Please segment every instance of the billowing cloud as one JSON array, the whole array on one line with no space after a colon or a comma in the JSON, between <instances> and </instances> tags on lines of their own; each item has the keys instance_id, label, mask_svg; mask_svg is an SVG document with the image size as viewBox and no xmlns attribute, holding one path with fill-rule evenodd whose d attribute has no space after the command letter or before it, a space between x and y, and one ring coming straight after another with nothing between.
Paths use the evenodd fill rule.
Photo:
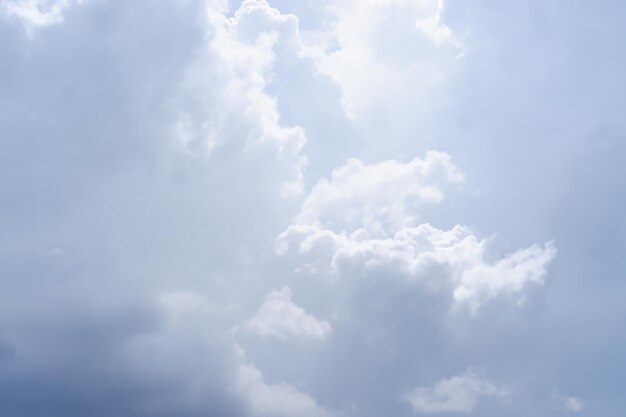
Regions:
<instances>
[{"instance_id":1,"label":"billowing cloud","mask_svg":"<svg viewBox=\"0 0 626 417\"><path fill-rule=\"evenodd\" d=\"M623 196L621 154L622 66L611 43L620 24L616 7L447 2L443 0L352 0L295 2L288 0L0 0L0 368L0 415L29 417L78 416L370 417L441 413L551 417L554 411L619 416L623 412L621 331L623 227L619 202ZM472 363L488 369L490 377L473 369L451 377ZM548 398L553 386L566 386L569 394Z\"/></svg>"},{"instance_id":2,"label":"billowing cloud","mask_svg":"<svg viewBox=\"0 0 626 417\"><path fill-rule=\"evenodd\" d=\"M293 18L285 17L263 2L245 2L238 13L230 17L226 2L177 2L127 2L119 6L105 2L87 2L64 16L64 20L26 37L21 27L3 22L0 46L9 58L2 65L0 165L2 244L9 251L0 253L2 298L0 315L1 359L11 365L0 373L0 383L15 387L2 393L3 413L26 416L71 414L63 404L83 415L250 415L236 391L238 363L234 350L231 329L249 318L240 294L254 291L250 272L266 261L266 247L284 227L291 200L298 194L306 161L301 149L306 141L303 129L282 124L274 99L266 90L280 31L293 29ZM43 393L39 401L31 401L19 392L25 386L36 386ZM256 290L261 298L272 287L264 283ZM25 381L22 387L11 383L16 377ZM29 163L20 162L28 154Z\"/></svg>"},{"instance_id":3,"label":"billowing cloud","mask_svg":"<svg viewBox=\"0 0 626 417\"><path fill-rule=\"evenodd\" d=\"M301 307L296 304L292 301L292 293L289 287L284 288L270 292L254 317L247 322L246 328L262 337L275 337L282 340L299 339L325 339L331 334L332 328L329 322L320 320L309 314Z\"/></svg>"},{"instance_id":4,"label":"billowing cloud","mask_svg":"<svg viewBox=\"0 0 626 417\"><path fill-rule=\"evenodd\" d=\"M415 412L420 413L432 414L439 413L470 413L474 410L480 398L498 395L499 391L493 383L483 377L474 370L471 369L463 374L442 380L432 387L419 387L407 394L406 399L410 404Z\"/></svg>"},{"instance_id":5,"label":"billowing cloud","mask_svg":"<svg viewBox=\"0 0 626 417\"><path fill-rule=\"evenodd\" d=\"M342 88L344 109L349 117L356 117L365 114L373 108L379 110L384 103L410 100L429 95L431 90L446 74L460 52L459 44L455 41L451 29L442 21L443 0L365 0L343 0L330 3L328 8L332 25L325 35L331 47L319 62L320 71L335 80Z\"/></svg>"},{"instance_id":6,"label":"billowing cloud","mask_svg":"<svg viewBox=\"0 0 626 417\"><path fill-rule=\"evenodd\" d=\"M496 297L499 293L513 292L520 292L527 283L537 283L542 284L546 272L546 268L556 254L556 250L552 242L547 242L543 248L537 244L528 248L519 250L492 264L478 264L470 267L461 274L459 286L454 291L455 299L461 302L467 302L472 310L476 311L481 304L487 300Z\"/></svg>"},{"instance_id":7,"label":"billowing cloud","mask_svg":"<svg viewBox=\"0 0 626 417\"><path fill-rule=\"evenodd\" d=\"M414 222L417 209L424 204L441 202L444 198L444 188L452 184L461 182L464 178L460 171L450 160L450 156L444 153L431 151L427 153L424 159L416 158L407 163L391 160L369 165L363 164L359 159L351 159L344 166L334 170L329 180L322 179L308 195L296 220L297 224L323 225L333 230L350 231L362 228L377 236Z\"/></svg>"},{"instance_id":8,"label":"billowing cloud","mask_svg":"<svg viewBox=\"0 0 626 417\"><path fill-rule=\"evenodd\" d=\"M245 352L239 348L238 349L242 362L237 369L235 390L244 400L250 409L252 415L257 416L276 417L329 417L333 415L318 405L314 398L285 383L271 384L266 383L260 370L250 363L245 362Z\"/></svg>"},{"instance_id":9,"label":"billowing cloud","mask_svg":"<svg viewBox=\"0 0 626 417\"><path fill-rule=\"evenodd\" d=\"M536 245L512 253L494 261L487 247L487 241L476 236L469 227L458 225L450 230L441 230L427 223L416 225L420 206L426 203L441 203L444 198L444 185L461 181L463 177L459 169L452 164L446 154L429 152L424 160L418 158L406 164L391 160L372 165L365 165L356 160L351 160L343 167L334 171L330 180L321 180L312 190L305 200L294 224L279 236L277 246L279 254L295 253L301 260L299 271L348 277L374 275L422 283L433 289L447 288L458 303L466 304L474 314L483 303L500 295L520 293L529 283L541 284L546 273L546 268L557 252L550 241L543 247Z\"/></svg>"},{"instance_id":10,"label":"billowing cloud","mask_svg":"<svg viewBox=\"0 0 626 417\"><path fill-rule=\"evenodd\" d=\"M275 50L279 44L289 44L296 41L297 21L295 17L281 14L264 0L246 0L230 19L226 16L222 7L206 6L206 13L212 33L206 45L200 48L197 60L186 70L175 112L174 134L181 149L189 154L209 159L220 158L216 154L235 146L245 153L251 153L258 149L262 152L271 152L276 167L280 169L281 192L286 195L297 193L301 190L302 172L307 162L301 151L307 139L304 130L298 126L285 127L281 124L275 98L269 95L266 90L275 58ZM295 46L292 53L297 54L299 50Z\"/></svg>"}]
</instances>

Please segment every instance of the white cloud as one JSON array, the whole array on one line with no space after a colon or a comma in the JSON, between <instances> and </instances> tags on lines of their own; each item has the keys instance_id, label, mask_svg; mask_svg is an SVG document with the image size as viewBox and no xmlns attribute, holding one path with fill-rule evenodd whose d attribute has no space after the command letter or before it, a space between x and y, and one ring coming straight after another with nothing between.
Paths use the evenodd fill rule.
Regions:
<instances>
[{"instance_id":1,"label":"white cloud","mask_svg":"<svg viewBox=\"0 0 626 417\"><path fill-rule=\"evenodd\" d=\"M329 180L321 180L312 190L305 200L294 224L288 227L277 239L278 254L295 253L301 264L299 271L346 276L381 275L425 284L433 289L450 291L457 303L467 305L472 313L476 313L482 304L503 294L519 294L529 283L542 284L546 271L546 267L556 254L553 243L549 242L543 247L536 245L521 249L494 261L487 250L486 241L476 236L469 227L458 225L449 230L441 230L429 224L416 224L417 210L424 203L440 203L444 198L444 185L461 181L464 177L446 153L429 152L424 160L417 158L405 165L396 161L388 161L367 166L357 160L350 160L346 166L336 169Z\"/></svg>"},{"instance_id":2,"label":"white cloud","mask_svg":"<svg viewBox=\"0 0 626 417\"><path fill-rule=\"evenodd\" d=\"M494 262L490 261L486 249L486 240L477 238L467 227L458 225L450 230L440 230L428 224L422 224L415 227L402 228L389 238L373 238L363 229L350 234L336 232L315 226L292 225L278 237L278 249L280 254L287 254L293 248L302 262L301 270L316 273L336 274L344 277L371 275L384 276L422 283L433 289L449 288L457 303L467 305L474 314L484 303L500 295L520 293L529 283L542 284L546 271L546 266L556 254L556 250L550 241L543 247L535 245L525 249L521 249Z\"/></svg>"},{"instance_id":3,"label":"white cloud","mask_svg":"<svg viewBox=\"0 0 626 417\"><path fill-rule=\"evenodd\" d=\"M328 8L333 25L326 35L332 45L336 45L336 49L330 49L320 62L320 71L335 80L343 90L343 103L347 115L355 117L380 104L409 99L424 95L435 87L454 62L459 52L459 45L453 40L452 31L442 22L443 0L342 0L332 3Z\"/></svg>"},{"instance_id":4,"label":"white cloud","mask_svg":"<svg viewBox=\"0 0 626 417\"><path fill-rule=\"evenodd\" d=\"M474 370L470 369L465 373L461 375L442 380L433 387L419 387L410 392L405 398L412 405L414 412L431 414L438 413L468 413L474 410L480 397L485 397L499 395L499 390L488 380L481 376Z\"/></svg>"},{"instance_id":5,"label":"white cloud","mask_svg":"<svg viewBox=\"0 0 626 417\"><path fill-rule=\"evenodd\" d=\"M239 355L243 363L238 367L235 382L235 389L248 405L253 415L257 416L278 417L329 417L333 415L318 405L314 398L300 391L291 385L285 383L273 384L266 383L260 370L253 365L245 362L245 353L239 348Z\"/></svg>"},{"instance_id":6,"label":"white cloud","mask_svg":"<svg viewBox=\"0 0 626 417\"><path fill-rule=\"evenodd\" d=\"M149 333L136 335L125 344L123 352L125 366L146 378L175 382L180 385L176 393L177 401L200 406L211 400L216 393L225 397L219 401L236 401L249 410L245 415L275 417L331 417L330 413L316 403L316 399L285 382L274 384L267 383L261 371L247 359L244 349L232 341L232 334L221 328L225 318L235 312L230 306L221 306L197 291L177 291L161 294L159 303L164 319L163 325ZM305 320L312 319L308 315Z\"/></svg>"},{"instance_id":7,"label":"white cloud","mask_svg":"<svg viewBox=\"0 0 626 417\"><path fill-rule=\"evenodd\" d=\"M390 160L375 164L367 165L356 159L350 159L345 166L335 169L332 173L330 180L321 179L308 195L295 222L299 224L320 225L337 231L352 231L362 228L375 235L379 235L413 223L415 219L415 210L424 204L441 202L444 198L444 187L450 184L462 182L464 174L452 163L448 154L441 152L429 151L424 159L416 158L407 163Z\"/></svg>"},{"instance_id":8,"label":"white cloud","mask_svg":"<svg viewBox=\"0 0 626 417\"><path fill-rule=\"evenodd\" d=\"M477 240L467 227L458 226L448 231L440 230L428 224L423 224L416 227L403 228L388 238L371 238L365 230L359 230L351 234L339 233L313 226L297 225L291 226L279 237L278 244L282 254L295 247L297 253L304 255L310 253L319 254L317 260L328 265L330 273L352 272L357 274L380 273L389 274L412 281L426 281L432 277L428 276L438 269L442 269L442 275L433 278L445 280L451 275L461 273L466 266L482 261L484 249L484 241Z\"/></svg>"},{"instance_id":9,"label":"white cloud","mask_svg":"<svg viewBox=\"0 0 626 417\"><path fill-rule=\"evenodd\" d=\"M246 323L246 328L252 332L264 337L275 337L282 340L299 339L325 339L331 334L332 328L329 322L321 320L307 313L303 308L292 302L292 293L290 287L285 287L280 290L273 291L267 295L264 302L254 317Z\"/></svg>"},{"instance_id":10,"label":"white cloud","mask_svg":"<svg viewBox=\"0 0 626 417\"><path fill-rule=\"evenodd\" d=\"M229 349L232 327L248 318L237 311L243 291L265 295L271 286L259 279L257 288L232 276L249 278L249 264L260 265L273 253L265 249L282 227L292 208L284 197L297 194L306 160L301 150L306 138L302 128L282 124L275 99L265 91L274 65L274 50L293 28L294 19L279 15L264 2L245 2L232 18L227 17L226 2L194 2L90 2L41 42L21 41L21 34L0 22L4 36L0 46L11 56L3 67L3 82L15 84L12 89L0 89L3 118L1 149L3 162L28 152L32 157L17 168L14 176L2 175L2 190L10 182L18 205L37 199L53 213L21 238L28 244L12 243L14 250L26 259L37 259L31 252L39 245L86 249L33 273L57 288L53 291L36 284L24 291L45 295L28 297L30 303L2 303L4 311L29 309L20 319L44 327L51 321L62 321L65 337L49 332L42 339L53 340L44 353L30 356L36 376L49 381L56 378L52 363L82 370L82 359L73 354L89 344L98 348L84 348L92 358L122 364L109 375L121 391L133 384L147 395L141 405L162 404L158 412L136 411L136 415L167 413L187 415L241 415L239 411L220 412L213 409L232 402L223 393L232 386L238 366ZM13 222L13 231L4 230L3 244L25 223L36 221L31 211L10 210L2 215ZM45 333L32 330L17 341L21 349L39 351L34 334ZM130 416L133 399L119 399L119 412ZM70 386L50 396L77 398ZM156 394L147 387L160 384L168 387ZM33 269L18 267L12 273L28 274ZM306 409L301 397L295 397L296 406ZM15 103L7 114L3 103ZM263 387L255 387L251 393L265 392ZM269 394L285 389L268 387ZM13 169L2 163L3 174ZM322 321L318 331L327 331ZM1 267L5 274L4 252Z\"/></svg>"},{"instance_id":11,"label":"white cloud","mask_svg":"<svg viewBox=\"0 0 626 417\"><path fill-rule=\"evenodd\" d=\"M460 278L460 283L454 292L455 299L468 304L473 313L486 301L497 296L502 293L514 293L519 292L529 283L542 284L546 272L546 268L556 254L556 249L553 242L547 242L543 248L538 245L519 250L492 264L484 263L476 265L464 270Z\"/></svg>"},{"instance_id":12,"label":"white cloud","mask_svg":"<svg viewBox=\"0 0 626 417\"><path fill-rule=\"evenodd\" d=\"M451 39L452 35L451 29L442 22L442 14L444 6L444 0L437 0L437 7L435 13L431 13L425 17L421 17L416 20L416 24L417 28L430 37L438 45Z\"/></svg>"},{"instance_id":13,"label":"white cloud","mask_svg":"<svg viewBox=\"0 0 626 417\"><path fill-rule=\"evenodd\" d=\"M81 4L84 0L78 0L74 1L66 0L0 0L0 13L9 16L15 16L21 20L26 28L29 32L36 27L43 27L64 22L63 10L67 8L73 3Z\"/></svg>"},{"instance_id":14,"label":"white cloud","mask_svg":"<svg viewBox=\"0 0 626 417\"><path fill-rule=\"evenodd\" d=\"M163 325L149 333L135 335L125 344L123 352L125 364L129 369L145 378L175 382L180 385L176 393L176 401L201 406L208 401L215 400L215 394L225 396L217 402L236 401L247 408L246 415L272 417L331 417L331 413L320 406L314 398L285 382L273 384L266 382L262 372L254 364L250 363L243 348L233 341L232 334L221 327L226 318L237 312L235 307L216 304L207 295L189 290L161 294L159 305L164 318ZM321 325L310 316L298 317L300 324L308 327L295 329L296 332L311 331L311 325ZM287 307L286 314L299 314L303 311L292 304ZM288 289L274 294L276 298L288 293ZM279 323L278 331L286 331ZM328 331L322 323L323 331ZM175 399L169 398L170 403Z\"/></svg>"},{"instance_id":15,"label":"white cloud","mask_svg":"<svg viewBox=\"0 0 626 417\"><path fill-rule=\"evenodd\" d=\"M262 152L268 148L275 158L275 167L280 168L281 182L281 193L286 196L297 194L301 191L302 174L307 162L302 152L307 136L300 126L282 126L275 98L266 93L266 89L275 60L275 49L279 44L296 42L297 32L297 20L294 16L282 14L269 6L265 0L245 0L232 18L225 17L223 4L213 5L209 3L206 10L210 34L208 42L198 52L198 58L187 70L181 89L180 97L174 106L177 115L173 130L179 147L188 154L207 159L218 149L235 145L240 147L243 152ZM295 46L292 54L297 56L299 50Z\"/></svg>"},{"instance_id":16,"label":"white cloud","mask_svg":"<svg viewBox=\"0 0 626 417\"><path fill-rule=\"evenodd\" d=\"M27 42L18 25L1 27L7 59L1 66L0 113L3 207L3 249L0 259L3 281L0 341L16 347L15 366L1 376L9 382L13 374L43 388L63 382L41 405L66 404L94 393L82 408L88 414L110 397L111 414L328 417L327 405L338 406L348 415L395 415L397 393L404 393L406 376L422 358L431 372L466 353L464 342L450 347L450 337L466 332L466 320L441 321L446 301L476 310L497 296L522 294L528 286L541 283L555 248L536 245L493 260L485 239L467 225L443 229L424 222L422 208L452 200L448 194L464 177L447 153L433 151L407 162L392 160L369 164L354 158L317 183L317 173L307 172L313 189L301 199L308 141L329 164L345 160L361 137L346 128L347 147L303 129L302 112L317 122L322 106L344 125L336 87L325 77L317 84L315 63L342 86L346 104L355 115L380 104L391 112L421 114L395 97L418 96L432 89L458 51L453 34L443 21L442 1L335 1L330 8L330 47L320 54L320 44L301 46L297 18L274 9L264 0L247 0L232 14L226 0L89 2L76 13L66 8L78 2L6 1L0 4L23 5L10 13L26 25L42 27L63 21L38 42ZM489 383L466 374L414 392L413 399L424 408L467 407L489 391ZM247 333L242 342L254 361L238 358L232 348L233 326L266 338L324 344L267 343ZM337 280L291 279L292 266L316 275L327 274ZM390 155L410 154L412 147L398 149L395 137L386 138ZM422 132L396 125L408 138L421 145ZM8 385L2 398L25 398L20 389ZM262 301L254 317L244 309L250 299ZM275 258L270 244L282 230L278 243L283 257ZM63 248L43 257L36 253L37 246ZM479 330L471 335L477 345L488 337ZM324 89L317 102L307 93ZM446 353L432 352L448 342ZM438 294L420 291L422 284ZM330 122L322 130L336 130Z\"/></svg>"}]
</instances>

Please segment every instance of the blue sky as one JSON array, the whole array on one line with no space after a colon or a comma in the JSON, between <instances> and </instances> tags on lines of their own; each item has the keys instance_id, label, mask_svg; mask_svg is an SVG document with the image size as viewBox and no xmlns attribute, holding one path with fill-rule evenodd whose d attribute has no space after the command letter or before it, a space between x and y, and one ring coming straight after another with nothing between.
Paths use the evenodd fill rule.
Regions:
<instances>
[{"instance_id":1,"label":"blue sky","mask_svg":"<svg viewBox=\"0 0 626 417\"><path fill-rule=\"evenodd\" d=\"M626 405L624 347L626 221L622 212L626 201L625 143L626 49L622 47L626 6L618 2L551 1L499 2L488 0L185 0L112 2L103 0L0 0L0 414L10 416L84 416L365 417L426 415L515 416L621 416Z\"/></svg>"}]
</instances>

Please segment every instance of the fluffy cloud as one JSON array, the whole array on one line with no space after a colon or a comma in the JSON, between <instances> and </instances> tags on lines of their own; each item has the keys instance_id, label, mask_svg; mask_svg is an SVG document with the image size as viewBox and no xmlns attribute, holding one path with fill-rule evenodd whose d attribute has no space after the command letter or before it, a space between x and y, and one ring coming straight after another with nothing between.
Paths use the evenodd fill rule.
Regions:
<instances>
[{"instance_id":1,"label":"fluffy cloud","mask_svg":"<svg viewBox=\"0 0 626 417\"><path fill-rule=\"evenodd\" d=\"M556 254L556 250L552 242L548 242L544 246L534 245L528 248L519 250L492 264L484 263L475 264L464 270L460 278L460 283L454 292L455 299L461 302L467 302L471 310L475 312L482 303L503 293L509 292L511 293L520 292L527 283L535 283L542 284L546 272L546 268Z\"/></svg>"},{"instance_id":2,"label":"fluffy cloud","mask_svg":"<svg viewBox=\"0 0 626 417\"><path fill-rule=\"evenodd\" d=\"M56 415L205 415L246 416L245 398L235 392L240 364L235 357L231 329L248 319L241 293L265 295L272 286L253 277L269 255L268 245L283 228L302 181L304 129L283 124L274 99L266 90L274 62L274 51L294 27L294 19L280 14L263 2L245 1L239 12L230 17L226 2L130 2L88 2L65 15L65 19L27 36L19 26L0 21L0 47L7 58L1 67L0 218L2 225L0 268L2 295L0 318L0 357L11 365L0 372L0 384L14 388L2 392L3 415ZM38 402L19 394L24 386L36 386L43 392ZM62 13L64 2L44 8L42 3L28 3L43 13ZM284 391L256 384L248 392L253 393ZM309 409L296 394L295 409ZM16 378L25 381L23 386L10 383ZM279 402L269 412L276 416Z\"/></svg>"},{"instance_id":3,"label":"fluffy cloud","mask_svg":"<svg viewBox=\"0 0 626 417\"><path fill-rule=\"evenodd\" d=\"M547 266L556 254L556 250L550 241L543 247L536 245L516 251L494 262L490 261L485 239L478 239L467 227L459 226L447 231L438 229L426 223L415 227L404 228L388 238L375 239L362 229L351 234L339 233L313 226L293 225L281 234L278 241L279 253L286 254L292 246L303 261L300 271L318 274L335 274L347 277L372 275L392 277L422 283L433 289L449 288L458 303L467 305L474 314L482 304L502 294L520 293L529 283L542 284Z\"/></svg>"},{"instance_id":4,"label":"fluffy cloud","mask_svg":"<svg viewBox=\"0 0 626 417\"><path fill-rule=\"evenodd\" d=\"M238 367L237 372L235 390L242 396L249 407L253 415L258 416L275 417L331 417L331 413L319 406L313 398L290 385L285 383L273 384L267 384L264 380L262 373L254 365L245 362L245 353L239 347L239 354L244 362Z\"/></svg>"},{"instance_id":5,"label":"fluffy cloud","mask_svg":"<svg viewBox=\"0 0 626 417\"><path fill-rule=\"evenodd\" d=\"M332 25L325 35L330 45L336 46L325 54L319 65L321 72L328 75L340 85L343 92L343 104L347 115L353 117L360 116L374 108L378 110L388 103L413 99L417 96L425 96L445 75L449 67L460 53L460 49L449 28L442 22L443 0L365 0L342 0L330 3L328 8Z\"/></svg>"},{"instance_id":6,"label":"fluffy cloud","mask_svg":"<svg viewBox=\"0 0 626 417\"><path fill-rule=\"evenodd\" d=\"M163 325L151 332L136 335L124 344L121 358L133 378L150 379L168 382L177 386L166 393L170 398L153 399L139 406L143 412L163 412L173 406L178 409L201 410L211 413L225 413L229 415L239 415L295 417L328 417L332 415L318 404L313 398L287 383L270 384L266 382L261 370L249 361L243 348L234 342L231 332L224 331L220 325L236 312L236 306L220 306L205 295L194 291L178 291L160 295L160 307L164 318Z\"/></svg>"},{"instance_id":7,"label":"fluffy cloud","mask_svg":"<svg viewBox=\"0 0 626 417\"><path fill-rule=\"evenodd\" d=\"M499 390L488 380L481 376L475 371L470 369L466 373L446 379L442 380L432 387L419 387L410 392L406 397L415 412L420 413L469 413L474 410L480 397L494 396L499 394Z\"/></svg>"},{"instance_id":8,"label":"fluffy cloud","mask_svg":"<svg viewBox=\"0 0 626 417\"><path fill-rule=\"evenodd\" d=\"M330 181L322 180L314 187L304 202L294 225L289 226L278 238L277 246L279 254L295 253L302 261L300 271L349 277L371 275L392 277L425 284L432 289L448 288L456 302L467 305L474 314L483 303L500 295L520 293L529 283L542 283L547 266L556 254L556 250L550 241L543 247L536 245L516 251L495 261L487 249L487 240L478 238L468 227L458 225L450 230L441 230L429 224L414 225L420 205L426 203L440 203L444 198L443 185L458 182L464 177L445 154L430 151L424 160L417 158L406 165L392 160L368 166L355 159L333 172Z\"/></svg>"},{"instance_id":9,"label":"fluffy cloud","mask_svg":"<svg viewBox=\"0 0 626 417\"><path fill-rule=\"evenodd\" d=\"M224 5L206 6L206 15L212 32L206 45L199 50L197 60L187 69L181 87L181 92L175 108L177 113L174 132L178 144L186 153L210 160L218 150L232 148L234 144L245 153L258 152L268 147L274 158L273 163L280 168L281 191L285 196L300 192L303 171L307 161L301 151L307 139L304 130L297 126L286 127L281 124L275 98L267 94L266 89L275 57L275 49L281 44L296 42L297 22L296 17L281 14L264 0L246 0L230 19L224 15ZM298 54L295 46L292 54Z\"/></svg>"},{"instance_id":10,"label":"fluffy cloud","mask_svg":"<svg viewBox=\"0 0 626 417\"><path fill-rule=\"evenodd\" d=\"M427 153L424 159L416 158L407 163L391 160L369 165L363 164L359 159L350 159L345 166L333 170L329 180L322 179L308 195L296 220L297 224L323 225L333 230L352 231L362 228L373 234L379 235L413 223L416 210L424 204L441 202L444 198L444 187L463 181L463 176L457 167L452 164L449 155L445 153L432 151Z\"/></svg>"},{"instance_id":11,"label":"fluffy cloud","mask_svg":"<svg viewBox=\"0 0 626 417\"><path fill-rule=\"evenodd\" d=\"M551 239L553 230L537 220L542 216L500 209L499 189L522 198L533 168L526 159L514 186L495 168L509 162L496 148L515 149L508 122L502 130L492 112L475 113L472 100L451 100L464 111L430 119L439 101L450 98L443 81L459 66L460 45L442 0L342 0L325 2L188 0L71 1L0 0L0 248L0 414L23 416L264 416L303 417L409 415L412 410L421 413L472 412L482 398L498 396L502 391L476 370L439 381L450 370L476 363L494 371L499 382L522 381L514 389L534 388L527 401L513 394L508 404L493 401L484 415L550 415L542 401L564 366L576 373L563 348L574 349L561 305L566 281L545 278L556 255L555 243L520 244ZM469 197L459 185L468 182L474 187L479 166L495 178L483 196ZM550 309L507 308L545 280L549 285L535 298ZM500 248L482 232L512 234L513 250ZM558 410L582 411L581 399L562 396L556 402ZM560 252L572 260L572 242L558 239ZM603 328L587 316L575 323L592 329ZM481 134L498 136L497 147L477 140ZM568 230L576 231L594 223L576 221ZM494 94L466 83L476 96ZM278 9L312 10L297 17ZM453 18L462 20L463 8L456 8ZM482 314L454 314L456 308ZM599 403L588 397L585 410ZM398 402L398 396L420 385Z\"/></svg>"},{"instance_id":12,"label":"fluffy cloud","mask_svg":"<svg viewBox=\"0 0 626 417\"><path fill-rule=\"evenodd\" d=\"M290 287L285 287L280 290L273 291L267 295L264 302L254 317L246 323L246 328L255 333L263 337L275 337L282 340L299 339L325 339L331 334L332 330L330 323L320 320L306 312L303 308L292 302L292 293Z\"/></svg>"}]
</instances>

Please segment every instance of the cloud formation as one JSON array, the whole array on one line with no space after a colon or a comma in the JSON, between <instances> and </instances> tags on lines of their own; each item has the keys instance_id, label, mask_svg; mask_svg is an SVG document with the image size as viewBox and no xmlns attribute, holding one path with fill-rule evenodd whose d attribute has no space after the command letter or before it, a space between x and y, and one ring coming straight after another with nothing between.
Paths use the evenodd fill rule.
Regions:
<instances>
[{"instance_id":1,"label":"cloud formation","mask_svg":"<svg viewBox=\"0 0 626 417\"><path fill-rule=\"evenodd\" d=\"M313 398L290 385L285 383L275 384L268 384L264 381L263 376L259 370L249 363L242 363L237 370L235 388L243 397L250 409L252 415L256 416L301 417L330 417L332 414L320 407Z\"/></svg>"},{"instance_id":2,"label":"cloud formation","mask_svg":"<svg viewBox=\"0 0 626 417\"><path fill-rule=\"evenodd\" d=\"M284 288L270 292L254 317L247 322L246 328L262 337L275 337L281 340L287 341L291 339L324 339L330 336L332 328L329 322L321 320L307 313L303 308L292 302L292 293L289 287Z\"/></svg>"},{"instance_id":3,"label":"cloud formation","mask_svg":"<svg viewBox=\"0 0 626 417\"><path fill-rule=\"evenodd\" d=\"M58 24L63 22L63 10L69 7L74 3L81 4L83 0L76 0L75 2L70 0L55 0L51 1L41 0L3 0L0 4L0 12L6 16L14 16L21 20L27 30L31 31L35 28Z\"/></svg>"},{"instance_id":4,"label":"cloud formation","mask_svg":"<svg viewBox=\"0 0 626 417\"><path fill-rule=\"evenodd\" d=\"M475 371L471 369L461 375L455 376L442 380L432 387L419 387L407 394L406 398L415 412L420 413L432 414L445 413L470 413L474 410L480 397L486 397L498 395L499 393L498 389L489 381L480 376Z\"/></svg>"},{"instance_id":5,"label":"cloud formation","mask_svg":"<svg viewBox=\"0 0 626 417\"><path fill-rule=\"evenodd\" d=\"M565 402L565 408L570 411L576 413L577 413L583 410L584 404L581 400L575 397L568 397Z\"/></svg>"},{"instance_id":6,"label":"cloud formation","mask_svg":"<svg viewBox=\"0 0 626 417\"><path fill-rule=\"evenodd\" d=\"M348 117L353 118L363 116L389 102L409 100L417 96L429 95L432 88L445 77L450 63L454 62L460 51L459 44L454 39L452 30L442 21L443 0L391 0L387 1L369 0L364 1L342 0L328 4L331 26L324 36L334 48L329 48L319 62L320 71L335 80L342 89L344 109ZM407 96L406 86L410 86L411 96Z\"/></svg>"},{"instance_id":7,"label":"cloud formation","mask_svg":"<svg viewBox=\"0 0 626 417\"><path fill-rule=\"evenodd\" d=\"M351 159L343 166L334 170L329 180L323 179L319 181L307 196L295 221L299 224L321 225L339 231L352 231L362 228L375 235L381 235L407 225L414 223L417 210L423 204L440 203L444 198L444 188L450 184L462 182L463 176L459 169L451 163L449 154L431 151L426 154L424 159L416 158L405 164L392 160L369 165L363 164L359 159Z\"/></svg>"},{"instance_id":8,"label":"cloud formation","mask_svg":"<svg viewBox=\"0 0 626 417\"><path fill-rule=\"evenodd\" d=\"M552 417L555 412L618 416L623 412L623 294L622 171L622 68L604 28L619 28L617 6L599 10L582 5L454 3L441 0L347 0L312 2L277 0L130 0L122 3L105 0L0 0L0 383L1 416L198 416L371 417L439 413ZM577 395L549 396L555 385Z\"/></svg>"},{"instance_id":9,"label":"cloud formation","mask_svg":"<svg viewBox=\"0 0 626 417\"><path fill-rule=\"evenodd\" d=\"M279 254L293 253L302 258L302 266L297 270L350 277L381 276L421 283L433 289L446 289L452 293L456 302L467 305L472 313L476 313L482 304L502 294L520 293L528 283L543 283L547 266L556 254L553 242L546 243L543 248L537 245L518 250L495 261L491 260L486 240L478 238L469 227L458 225L450 230L438 229L427 223L416 224L420 206L427 203L436 204L444 201L444 185L461 182L463 176L459 169L451 163L448 154L429 152L424 160L417 158L407 164L391 161L366 166L357 160L350 160L345 166L333 171L330 180L321 180L312 190L304 201L294 224L288 227L278 238L277 246Z\"/></svg>"}]
</instances>

